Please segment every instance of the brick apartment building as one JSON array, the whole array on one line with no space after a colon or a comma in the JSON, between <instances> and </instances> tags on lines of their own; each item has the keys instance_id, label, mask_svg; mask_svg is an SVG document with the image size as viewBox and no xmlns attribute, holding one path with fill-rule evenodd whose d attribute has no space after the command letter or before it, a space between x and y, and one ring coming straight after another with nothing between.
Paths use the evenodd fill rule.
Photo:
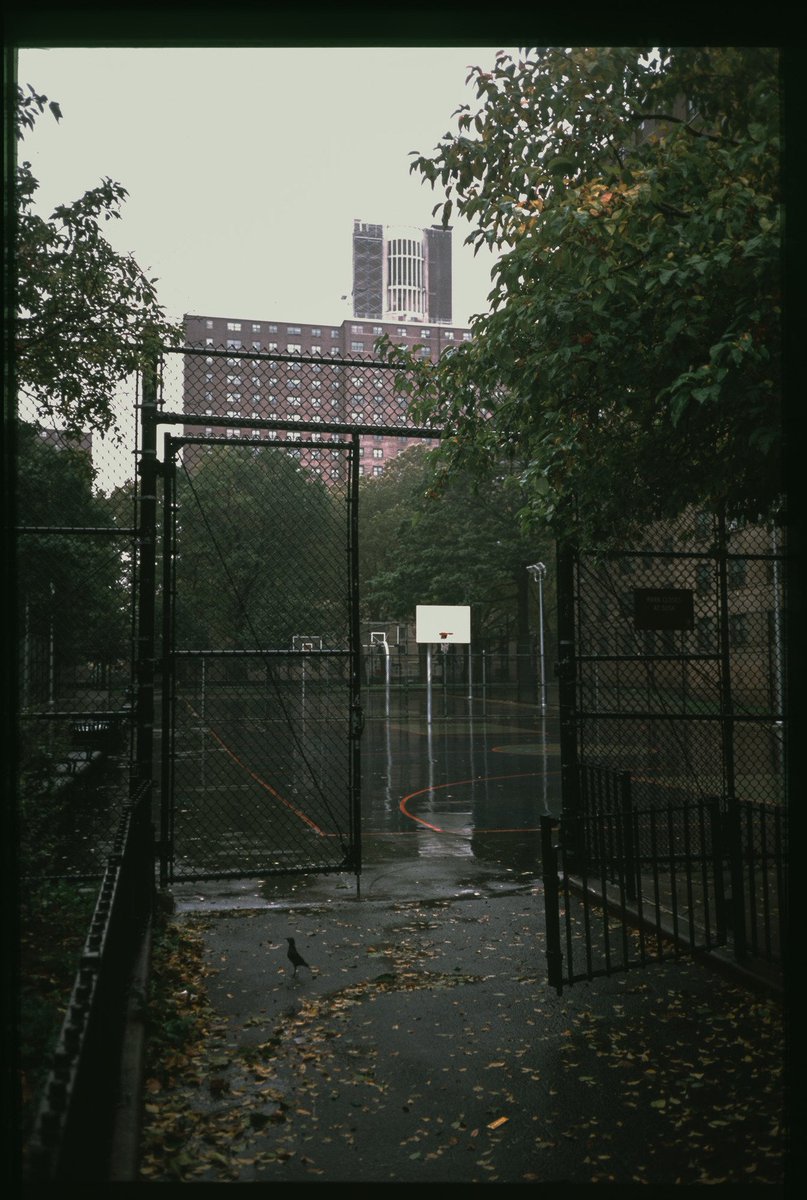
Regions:
<instances>
[{"instance_id":1,"label":"brick apartment building","mask_svg":"<svg viewBox=\"0 0 807 1200\"><path fill-rule=\"evenodd\" d=\"M317 434L315 426L332 422L385 426L385 432L361 436L361 474L377 475L412 439L389 433L389 426L406 425L404 397L395 395L391 373L376 366L375 340L385 334L392 342L412 348L418 346L420 356L433 359L471 337L468 328L451 324L450 229L405 230L355 221L353 241L353 317L336 324L316 324L233 316L185 315L186 345L209 353L186 356L183 389L184 412L235 419L241 423L223 436L293 441L303 439L292 430L249 429L249 418L295 422L306 428L305 440L324 443L322 463L317 462L318 450L305 452L306 467L327 477L327 433Z\"/></svg>"}]
</instances>

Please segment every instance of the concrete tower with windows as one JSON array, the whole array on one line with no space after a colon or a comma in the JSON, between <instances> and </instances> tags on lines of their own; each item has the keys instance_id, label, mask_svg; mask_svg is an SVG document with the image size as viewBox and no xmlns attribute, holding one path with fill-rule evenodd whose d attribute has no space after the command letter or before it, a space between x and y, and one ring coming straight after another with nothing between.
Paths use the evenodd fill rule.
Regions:
<instances>
[{"instance_id":1,"label":"concrete tower with windows","mask_svg":"<svg viewBox=\"0 0 807 1200\"><path fill-rule=\"evenodd\" d=\"M435 226L422 229L410 227L384 226L355 220L353 235L353 316L363 319L451 325L452 319L451 229Z\"/></svg>"}]
</instances>

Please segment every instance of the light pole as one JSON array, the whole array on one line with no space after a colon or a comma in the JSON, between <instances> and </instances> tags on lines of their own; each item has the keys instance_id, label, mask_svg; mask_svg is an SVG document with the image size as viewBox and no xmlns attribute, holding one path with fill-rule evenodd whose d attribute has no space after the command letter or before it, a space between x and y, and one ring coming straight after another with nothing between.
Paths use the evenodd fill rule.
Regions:
<instances>
[{"instance_id":1,"label":"light pole","mask_svg":"<svg viewBox=\"0 0 807 1200\"><path fill-rule=\"evenodd\" d=\"M546 571L546 566L541 561L527 567L527 571L538 586L539 600L539 650L541 711L545 714L546 708L545 662L544 649L544 627L543 604L543 581Z\"/></svg>"}]
</instances>

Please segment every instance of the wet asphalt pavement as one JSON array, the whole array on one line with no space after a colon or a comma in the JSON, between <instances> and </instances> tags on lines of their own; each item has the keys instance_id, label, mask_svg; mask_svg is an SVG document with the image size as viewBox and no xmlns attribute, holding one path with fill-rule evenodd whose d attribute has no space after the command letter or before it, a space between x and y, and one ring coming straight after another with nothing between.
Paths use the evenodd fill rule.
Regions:
<instances>
[{"instance_id":1,"label":"wet asphalt pavement","mask_svg":"<svg viewBox=\"0 0 807 1200\"><path fill-rule=\"evenodd\" d=\"M560 997L546 985L544 919L537 830L541 813L558 811L557 730L526 708L481 721L369 723L364 751L364 864L359 887L351 875L177 885L175 920L200 939L207 975L191 984L205 992L211 1013L207 1044L167 1093L149 1093L140 1180L200 1182L488 1182L570 1184L784 1183L787 1135L782 1007L719 973L707 960L673 962L568 988ZM285 952L289 935L311 967L293 974Z\"/></svg>"}]
</instances>

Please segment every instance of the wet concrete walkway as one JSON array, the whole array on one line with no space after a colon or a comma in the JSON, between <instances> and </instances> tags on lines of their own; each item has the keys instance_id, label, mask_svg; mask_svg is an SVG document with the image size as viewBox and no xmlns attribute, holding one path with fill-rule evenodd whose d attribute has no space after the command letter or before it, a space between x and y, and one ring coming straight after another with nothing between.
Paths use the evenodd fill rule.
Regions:
<instances>
[{"instance_id":1,"label":"wet concrete walkway","mask_svg":"<svg viewBox=\"0 0 807 1200\"><path fill-rule=\"evenodd\" d=\"M466 729L457 722L424 730L422 722L369 730L365 752L365 864L358 890L351 875L183 885L175 890L176 922L200 941L207 974L187 985L210 1005L209 1035L201 1052L175 1072L173 1088L145 1092L149 1107L140 1165L140 1181L231 1182L537 1182L545 1184L783 1183L785 1139L782 1014L778 1007L717 974L707 961L670 963L572 988L559 997L546 986L543 902L537 847L538 818L558 803L556 740L527 713ZM293 975L284 951L290 935L311 967Z\"/></svg>"}]
</instances>

